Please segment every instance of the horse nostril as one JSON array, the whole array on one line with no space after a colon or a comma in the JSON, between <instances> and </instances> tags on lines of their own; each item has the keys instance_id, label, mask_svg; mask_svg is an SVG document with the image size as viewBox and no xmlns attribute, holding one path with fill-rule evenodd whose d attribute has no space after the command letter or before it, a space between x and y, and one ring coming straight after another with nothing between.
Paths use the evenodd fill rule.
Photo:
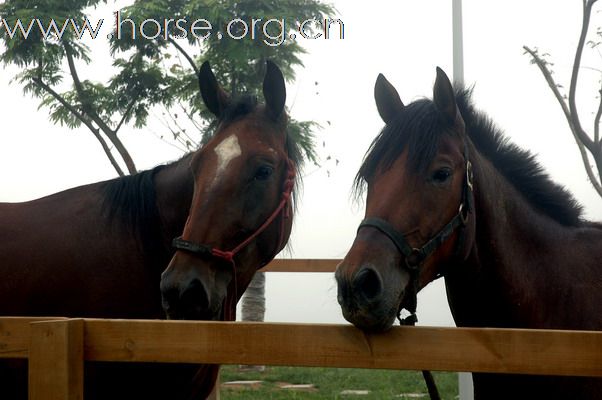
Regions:
<instances>
[{"instance_id":1,"label":"horse nostril","mask_svg":"<svg viewBox=\"0 0 602 400\"><path fill-rule=\"evenodd\" d=\"M200 310L205 310L209 307L209 302L208 295L202 283L199 279L193 279L186 288L183 292L180 297L181 303L184 308L188 308Z\"/></svg>"},{"instance_id":2,"label":"horse nostril","mask_svg":"<svg viewBox=\"0 0 602 400\"><path fill-rule=\"evenodd\" d=\"M162 289L162 304L165 311L167 311L176 307L179 300L179 290L176 288L171 288L169 289Z\"/></svg>"},{"instance_id":3,"label":"horse nostril","mask_svg":"<svg viewBox=\"0 0 602 400\"><path fill-rule=\"evenodd\" d=\"M360 294L367 300L374 300L382 291L382 285L381 280L377 272L371 268L364 268L357 273L354 279L353 284L353 288L356 292Z\"/></svg>"}]
</instances>

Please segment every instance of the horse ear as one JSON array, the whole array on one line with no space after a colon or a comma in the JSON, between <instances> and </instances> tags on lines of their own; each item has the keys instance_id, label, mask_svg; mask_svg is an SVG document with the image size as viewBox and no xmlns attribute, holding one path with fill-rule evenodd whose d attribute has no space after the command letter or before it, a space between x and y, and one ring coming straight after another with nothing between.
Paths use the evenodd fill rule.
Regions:
<instances>
[{"instance_id":1,"label":"horse ear","mask_svg":"<svg viewBox=\"0 0 602 400\"><path fill-rule=\"evenodd\" d=\"M217 81L208 61L205 61L200 68L198 76L201 95L206 106L218 119L220 119L224 110L227 106L229 102L229 97Z\"/></svg>"},{"instance_id":2,"label":"horse ear","mask_svg":"<svg viewBox=\"0 0 602 400\"><path fill-rule=\"evenodd\" d=\"M270 116L277 121L284 110L286 98L286 89L283 74L276 64L268 60L266 61L266 73L263 84L263 92L266 103L266 108Z\"/></svg>"},{"instance_id":3,"label":"horse ear","mask_svg":"<svg viewBox=\"0 0 602 400\"><path fill-rule=\"evenodd\" d=\"M379 74L376 81L374 89L374 95L378 112L385 123L389 124L394 118L404 107L404 105L398 93L391 83L385 78L383 74Z\"/></svg>"},{"instance_id":4,"label":"horse ear","mask_svg":"<svg viewBox=\"0 0 602 400\"><path fill-rule=\"evenodd\" d=\"M456 103L454 91L451 82L445 73L441 68L437 67L436 70L437 74L433 92L433 101L437 109L445 118L450 124L455 124L458 117L461 118L458 111Z\"/></svg>"}]
</instances>

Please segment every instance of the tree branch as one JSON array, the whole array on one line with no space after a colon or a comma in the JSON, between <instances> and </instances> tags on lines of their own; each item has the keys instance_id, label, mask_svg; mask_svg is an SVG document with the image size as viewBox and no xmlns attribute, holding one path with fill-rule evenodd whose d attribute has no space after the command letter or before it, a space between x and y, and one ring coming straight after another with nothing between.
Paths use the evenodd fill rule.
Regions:
<instances>
[{"instance_id":1,"label":"tree branch","mask_svg":"<svg viewBox=\"0 0 602 400\"><path fill-rule=\"evenodd\" d=\"M90 121L86 116L82 114L72 105L68 102L59 94L55 91L48 85L42 81L40 77L31 78L33 82L44 90L54 98L78 119L87 127L91 129L94 128Z\"/></svg>"},{"instance_id":2,"label":"tree branch","mask_svg":"<svg viewBox=\"0 0 602 400\"><path fill-rule=\"evenodd\" d=\"M190 151L190 144L196 143L193 139L189 137L185 130L181 128L177 122L175 122L173 117L169 109L164 106L165 112L162 116L155 116L159 121L171 134L176 142L177 142L183 146L188 150L185 151ZM170 119L174 122L178 130L174 129L171 124L164 115L168 115Z\"/></svg>"},{"instance_id":3,"label":"tree branch","mask_svg":"<svg viewBox=\"0 0 602 400\"><path fill-rule=\"evenodd\" d=\"M600 118L602 118L602 87L598 92L600 95L600 101L598 104L598 110L596 113L596 118L594 118L594 143L596 143L599 147L600 143Z\"/></svg>"},{"instance_id":4,"label":"tree branch","mask_svg":"<svg viewBox=\"0 0 602 400\"><path fill-rule=\"evenodd\" d=\"M75 89L77 93L79 101L88 113L89 102L85 94L83 86L77 72L71 47L67 42L63 42L63 48L64 48L68 64L69 70L73 80Z\"/></svg>"},{"instance_id":5,"label":"tree branch","mask_svg":"<svg viewBox=\"0 0 602 400\"><path fill-rule=\"evenodd\" d=\"M135 98L128 105L121 119L118 124L114 130L115 133L117 133L125 121L128 115L131 111L138 100L139 99Z\"/></svg>"},{"instance_id":6,"label":"tree branch","mask_svg":"<svg viewBox=\"0 0 602 400\"><path fill-rule=\"evenodd\" d=\"M189 140L192 144L194 141L187 133L185 128L181 126L179 122L177 121L176 117L174 117L168 108L164 107L166 113L169 117L169 118L175 126L179 131L180 135L183 135L185 140Z\"/></svg>"},{"instance_id":7,"label":"tree branch","mask_svg":"<svg viewBox=\"0 0 602 400\"><path fill-rule=\"evenodd\" d=\"M195 118L195 117L185 106L180 103L182 102L178 102L178 104L180 108L185 114L189 119L195 128L200 132L202 132L203 128Z\"/></svg>"},{"instance_id":8,"label":"tree branch","mask_svg":"<svg viewBox=\"0 0 602 400\"><path fill-rule=\"evenodd\" d=\"M133 159L117 135L117 130L111 129L109 125L104 121L100 117L91 106L78 75L70 45L66 42L63 42L63 45L68 63L70 73L72 77L78 98L86 115L93 121L94 121L115 147L125 164L130 174L133 174L137 172Z\"/></svg>"},{"instance_id":9,"label":"tree branch","mask_svg":"<svg viewBox=\"0 0 602 400\"><path fill-rule=\"evenodd\" d=\"M125 174L113 156L109 147L97 128L93 126L90 120L69 103L59 94L39 78L32 78L33 82L40 87L54 98L86 126L93 134L99 142L110 162L119 175L120 176L124 176Z\"/></svg>"},{"instance_id":10,"label":"tree branch","mask_svg":"<svg viewBox=\"0 0 602 400\"><path fill-rule=\"evenodd\" d=\"M523 46L523 48L531 57L535 63L539 68L541 72L561 107L570 125L572 125L571 114L569 109L562 95L558 89L558 85L557 84L552 76L552 74L548 68L546 62L542 59L539 56L536 52L527 46Z\"/></svg>"},{"instance_id":11,"label":"tree branch","mask_svg":"<svg viewBox=\"0 0 602 400\"><path fill-rule=\"evenodd\" d=\"M561 107L580 152L582 160L584 166L588 177L594 188L602 198L602 186L591 167L589 159L584 145L576 131L576 127L574 125L574 118L571 117L571 113L563 97L558 89L558 85L554 80L550 71L547 67L546 62L540 58L536 52L527 46L523 46L523 48L532 58L535 63L539 68L558 102Z\"/></svg>"},{"instance_id":12,"label":"tree branch","mask_svg":"<svg viewBox=\"0 0 602 400\"><path fill-rule=\"evenodd\" d=\"M170 37L166 40L170 43L183 55L191 66L196 76L198 77L199 71L192 57L172 38Z\"/></svg>"},{"instance_id":13,"label":"tree branch","mask_svg":"<svg viewBox=\"0 0 602 400\"><path fill-rule=\"evenodd\" d=\"M110 133L114 133L110 128L94 111L90 106L89 102L85 93L83 85L78 75L70 45L63 41L63 45L68 63L69 70L72 77L75 89L79 100L86 115L99 126L100 129L111 139Z\"/></svg>"},{"instance_id":14,"label":"tree branch","mask_svg":"<svg viewBox=\"0 0 602 400\"><path fill-rule=\"evenodd\" d=\"M588 156L583 145L578 145L585 169L589 179L593 187L602 198L602 185L598 181L594 172L589 162Z\"/></svg>"},{"instance_id":15,"label":"tree branch","mask_svg":"<svg viewBox=\"0 0 602 400\"><path fill-rule=\"evenodd\" d=\"M575 56L571 77L568 102L576 134L581 142L585 145L592 154L596 154L594 147L594 143L581 126L576 104L576 91L580 66L583 50L587 35L593 4L598 0L584 0L583 5L583 13L582 28L579 39Z\"/></svg>"}]
</instances>

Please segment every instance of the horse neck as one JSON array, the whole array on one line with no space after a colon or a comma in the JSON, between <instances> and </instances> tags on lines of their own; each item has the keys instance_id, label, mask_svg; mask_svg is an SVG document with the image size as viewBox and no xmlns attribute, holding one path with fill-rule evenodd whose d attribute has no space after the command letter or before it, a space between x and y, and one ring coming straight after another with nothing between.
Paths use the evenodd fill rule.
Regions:
<instances>
[{"instance_id":1,"label":"horse neck","mask_svg":"<svg viewBox=\"0 0 602 400\"><path fill-rule=\"evenodd\" d=\"M175 163L169 165L158 171L155 177L155 187L158 208L165 239L169 247L173 238L181 235L188 216L192 200L194 185L193 177L189 168L189 164L192 154L189 154Z\"/></svg>"},{"instance_id":2,"label":"horse neck","mask_svg":"<svg viewBox=\"0 0 602 400\"><path fill-rule=\"evenodd\" d=\"M576 315L567 316L554 307L564 307L559 301L577 300L574 293L563 293L567 296L563 300L558 291L570 284L580 274L593 273L596 267L589 248L583 247L575 235L589 235L596 244L592 245L602 258L602 230L594 228L577 228L563 226L549 217L538 212L525 200L524 196L501 175L489 161L473 152L475 183L474 201L475 237L469 257L446 277L446 285L451 309L457 324L463 326L536 327L561 328L566 326L583 325L584 321L570 320Z\"/></svg>"}]
</instances>

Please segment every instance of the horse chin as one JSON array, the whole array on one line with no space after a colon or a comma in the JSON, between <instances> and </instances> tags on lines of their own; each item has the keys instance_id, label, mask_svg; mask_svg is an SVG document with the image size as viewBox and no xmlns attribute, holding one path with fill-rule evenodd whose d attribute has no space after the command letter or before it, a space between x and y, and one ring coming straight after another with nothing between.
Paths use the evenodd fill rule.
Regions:
<instances>
[{"instance_id":1,"label":"horse chin","mask_svg":"<svg viewBox=\"0 0 602 400\"><path fill-rule=\"evenodd\" d=\"M383 291L382 295L372 299L367 299L354 293L350 294L344 288L344 284L339 287L339 294L338 299L344 318L361 330L368 332L384 332L390 329L395 322L401 302L404 297L404 291L397 287L389 287Z\"/></svg>"},{"instance_id":2,"label":"horse chin","mask_svg":"<svg viewBox=\"0 0 602 400\"><path fill-rule=\"evenodd\" d=\"M343 311L344 318L355 326L363 331L371 333L380 333L391 329L395 321L396 316L396 312L395 310L382 313L375 313L373 309L370 312L362 311L353 312Z\"/></svg>"},{"instance_id":3,"label":"horse chin","mask_svg":"<svg viewBox=\"0 0 602 400\"><path fill-rule=\"evenodd\" d=\"M195 307L183 310L169 310L165 312L166 316L168 320L175 320L208 321L216 321L223 320L223 314L221 306L218 310L205 310Z\"/></svg>"}]
</instances>

